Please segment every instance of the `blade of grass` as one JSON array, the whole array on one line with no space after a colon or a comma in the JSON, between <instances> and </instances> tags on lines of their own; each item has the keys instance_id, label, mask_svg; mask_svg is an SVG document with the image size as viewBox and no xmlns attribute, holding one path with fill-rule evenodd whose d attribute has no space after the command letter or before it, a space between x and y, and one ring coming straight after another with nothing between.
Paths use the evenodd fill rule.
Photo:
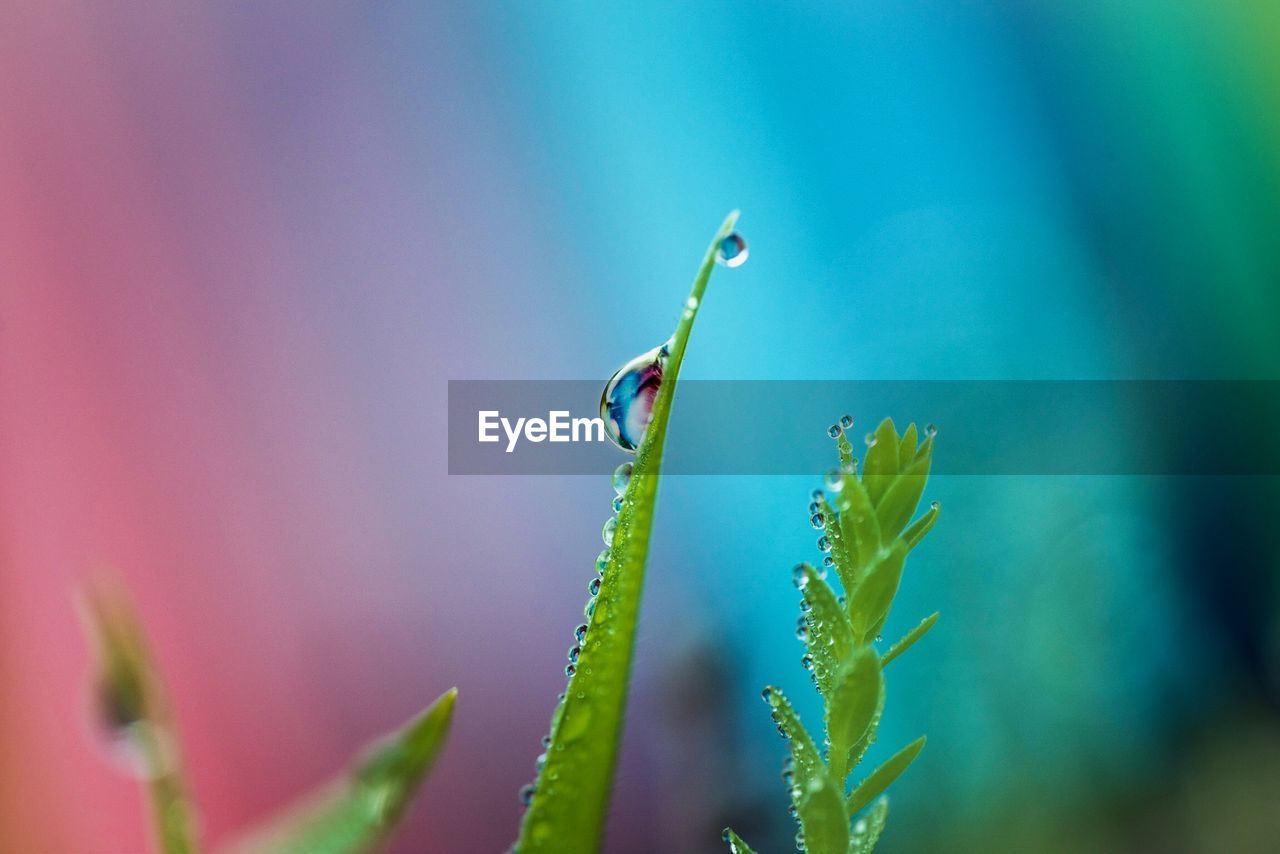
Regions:
<instances>
[{"instance_id":1,"label":"blade of grass","mask_svg":"<svg viewBox=\"0 0 1280 854\"><path fill-rule=\"evenodd\" d=\"M98 580L87 587L82 600L86 625L96 648L99 683L97 687L102 722L112 738L122 743L129 753L135 773L145 781L157 849L168 854L190 854L198 850L194 830L194 808L188 797L181 766L177 739L157 672L132 605L121 586L107 580Z\"/></svg>"},{"instance_id":2,"label":"blade of grass","mask_svg":"<svg viewBox=\"0 0 1280 854\"><path fill-rule=\"evenodd\" d=\"M447 738L457 694L456 688L449 690L403 728L368 748L351 773L332 783L229 849L238 854L348 854L370 850L384 841L427 776Z\"/></svg>"},{"instance_id":3,"label":"blade of grass","mask_svg":"<svg viewBox=\"0 0 1280 854\"><path fill-rule=\"evenodd\" d=\"M682 315L675 332L651 419L637 453L632 475L618 518L609 561L588 627L587 639L565 693L565 700L553 717L550 748L537 782L534 798L522 821L518 849L524 854L541 851L589 852L599 848L610 794L627 693L638 616L667 424L678 375L697 310ZM693 284L688 305L701 306L720 242L731 233L737 218L736 210L727 217L710 244Z\"/></svg>"}]
</instances>

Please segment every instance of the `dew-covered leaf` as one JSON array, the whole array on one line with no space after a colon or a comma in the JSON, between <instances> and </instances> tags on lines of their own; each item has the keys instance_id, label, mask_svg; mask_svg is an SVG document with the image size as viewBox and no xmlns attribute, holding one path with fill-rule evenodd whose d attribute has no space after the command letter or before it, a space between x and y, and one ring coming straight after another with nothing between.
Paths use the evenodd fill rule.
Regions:
<instances>
[{"instance_id":1,"label":"dew-covered leaf","mask_svg":"<svg viewBox=\"0 0 1280 854\"><path fill-rule=\"evenodd\" d=\"M850 596L849 605L850 616L855 636L859 641L868 642L875 637L887 616L900 582L907 550L905 543L898 539L889 550L883 554L869 570L863 580Z\"/></svg>"},{"instance_id":2,"label":"dew-covered leaf","mask_svg":"<svg viewBox=\"0 0 1280 854\"><path fill-rule=\"evenodd\" d=\"M874 508L862 483L857 477L847 476L837 502L840 512L843 540L849 553L857 567L854 575L859 576L872 561L881 548L881 538ZM852 590L852 586L848 586L846 590Z\"/></svg>"},{"instance_id":3,"label":"dew-covered leaf","mask_svg":"<svg viewBox=\"0 0 1280 854\"><path fill-rule=\"evenodd\" d=\"M929 631L939 618L939 613L935 612L923 620L889 648L881 659L882 668L912 646Z\"/></svg>"},{"instance_id":4,"label":"dew-covered leaf","mask_svg":"<svg viewBox=\"0 0 1280 854\"><path fill-rule=\"evenodd\" d=\"M797 808L805 843L805 850L818 854L846 851L849 843L849 820L843 803L842 792L843 787L823 775L808 783L800 798Z\"/></svg>"},{"instance_id":5,"label":"dew-covered leaf","mask_svg":"<svg viewBox=\"0 0 1280 854\"><path fill-rule=\"evenodd\" d=\"M846 540L840 520L836 512L824 497L818 501L823 521L823 533L830 545L830 555L834 561L836 573L845 589L851 589L856 582L856 559L850 550L850 544ZM854 475L850 474L845 477L846 482L854 481Z\"/></svg>"},{"instance_id":6,"label":"dew-covered leaf","mask_svg":"<svg viewBox=\"0 0 1280 854\"><path fill-rule=\"evenodd\" d=\"M829 695L834 680L841 666L851 653L854 646L854 636L847 616L830 587L809 565L803 565L806 582L802 592L811 607L805 616L807 627L806 644L814 665L814 675L820 691L825 695Z\"/></svg>"},{"instance_id":7,"label":"dew-covered leaf","mask_svg":"<svg viewBox=\"0 0 1280 854\"><path fill-rule=\"evenodd\" d=\"M923 736L904 747L881 765L859 784L849 796L847 804L847 814L853 816L865 807L886 790L888 786L902 774L924 747L927 738Z\"/></svg>"},{"instance_id":8,"label":"dew-covered leaf","mask_svg":"<svg viewBox=\"0 0 1280 854\"><path fill-rule=\"evenodd\" d=\"M722 834L722 839L728 846L729 854L757 854L754 850L738 836L738 834L730 828L725 828Z\"/></svg>"},{"instance_id":9,"label":"dew-covered leaf","mask_svg":"<svg viewBox=\"0 0 1280 854\"><path fill-rule=\"evenodd\" d=\"M403 728L369 747L351 772L320 790L229 849L236 854L355 854L368 851L382 843L392 831L429 772L445 742L449 730L457 692L450 690Z\"/></svg>"},{"instance_id":10,"label":"dew-covered leaf","mask_svg":"<svg viewBox=\"0 0 1280 854\"><path fill-rule=\"evenodd\" d=\"M803 725L790 703L778 688L772 686L765 689L766 699L772 710L774 719L783 735L788 741L791 753L793 779L791 783L792 798L794 802L796 792L803 793L811 781L822 775L824 770L821 756L809 733Z\"/></svg>"},{"instance_id":11,"label":"dew-covered leaf","mask_svg":"<svg viewBox=\"0 0 1280 854\"><path fill-rule=\"evenodd\" d=\"M888 802L886 798L882 798L868 812L865 817L857 821L854 825L849 847L850 854L872 854L875 847L884 829L887 818Z\"/></svg>"},{"instance_id":12,"label":"dew-covered leaf","mask_svg":"<svg viewBox=\"0 0 1280 854\"><path fill-rule=\"evenodd\" d=\"M867 733L882 704L883 692L883 680L879 659L872 647L864 646L857 649L846 662L837 677L827 701L827 733L830 744L829 761L833 778L842 782L851 768L850 753Z\"/></svg>"},{"instance_id":13,"label":"dew-covered leaf","mask_svg":"<svg viewBox=\"0 0 1280 854\"><path fill-rule=\"evenodd\" d=\"M679 372L696 312L685 312L677 325L648 426L637 451L633 470L618 517L607 568L588 625L586 640L565 694L566 700L553 717L550 749L538 779L537 791L521 825L518 847L522 854L547 851L593 851L599 847L617 758L666 431ZM721 241L730 235L737 218L736 210L722 224L708 249L692 285L689 302L701 306Z\"/></svg>"}]
</instances>

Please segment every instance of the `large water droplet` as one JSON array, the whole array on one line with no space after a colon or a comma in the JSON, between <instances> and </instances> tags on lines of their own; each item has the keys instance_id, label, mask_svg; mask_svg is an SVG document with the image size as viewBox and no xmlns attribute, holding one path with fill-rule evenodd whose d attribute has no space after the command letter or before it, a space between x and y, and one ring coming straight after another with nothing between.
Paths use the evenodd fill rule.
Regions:
<instances>
[{"instance_id":1,"label":"large water droplet","mask_svg":"<svg viewBox=\"0 0 1280 854\"><path fill-rule=\"evenodd\" d=\"M661 384L669 350L668 342L631 360L616 371L606 384L600 400L600 413L608 436L619 448L632 453L639 447L653 413L653 407Z\"/></svg>"},{"instance_id":2,"label":"large water droplet","mask_svg":"<svg viewBox=\"0 0 1280 854\"><path fill-rule=\"evenodd\" d=\"M740 234L733 232L721 240L717 246L716 253L716 262L731 268L740 266L747 260L749 253L747 244Z\"/></svg>"},{"instance_id":3,"label":"large water droplet","mask_svg":"<svg viewBox=\"0 0 1280 854\"><path fill-rule=\"evenodd\" d=\"M603 541L606 546L612 546L617 526L617 517L610 517L603 526L602 531L602 537Z\"/></svg>"}]
</instances>

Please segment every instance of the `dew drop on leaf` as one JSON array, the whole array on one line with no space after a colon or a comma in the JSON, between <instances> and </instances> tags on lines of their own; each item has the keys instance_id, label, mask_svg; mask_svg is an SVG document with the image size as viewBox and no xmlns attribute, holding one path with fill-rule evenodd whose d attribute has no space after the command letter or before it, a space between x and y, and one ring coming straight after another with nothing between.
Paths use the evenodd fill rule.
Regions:
<instances>
[{"instance_id":1,"label":"dew drop on leaf","mask_svg":"<svg viewBox=\"0 0 1280 854\"><path fill-rule=\"evenodd\" d=\"M634 453L639 446L653 414L653 408L662 381L669 350L668 342L629 361L616 371L606 384L600 400L600 415L604 423L606 435L621 449Z\"/></svg>"},{"instance_id":2,"label":"dew drop on leaf","mask_svg":"<svg viewBox=\"0 0 1280 854\"><path fill-rule=\"evenodd\" d=\"M610 517L603 526L602 531L602 540L606 546L611 546L613 542L617 525L617 517Z\"/></svg>"},{"instance_id":3,"label":"dew drop on leaf","mask_svg":"<svg viewBox=\"0 0 1280 854\"><path fill-rule=\"evenodd\" d=\"M619 465L615 470L612 476L612 485L616 493L620 495L626 491L632 474L633 466L633 462L627 461Z\"/></svg>"},{"instance_id":4,"label":"dew drop on leaf","mask_svg":"<svg viewBox=\"0 0 1280 854\"><path fill-rule=\"evenodd\" d=\"M717 263L730 268L741 266L748 258L749 252L747 244L740 234L734 232L720 240L717 246L715 257Z\"/></svg>"}]
</instances>

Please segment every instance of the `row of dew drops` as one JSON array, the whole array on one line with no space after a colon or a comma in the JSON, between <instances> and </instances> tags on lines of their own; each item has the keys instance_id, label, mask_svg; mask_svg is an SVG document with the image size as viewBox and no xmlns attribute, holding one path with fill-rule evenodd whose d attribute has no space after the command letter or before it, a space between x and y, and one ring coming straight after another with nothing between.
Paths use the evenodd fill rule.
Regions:
<instances>
[{"instance_id":1,"label":"row of dew drops","mask_svg":"<svg viewBox=\"0 0 1280 854\"><path fill-rule=\"evenodd\" d=\"M797 564L792 571L793 585L803 593L800 604L801 616L797 619L796 638L806 643L809 637L811 604L803 594L809 578L804 569L804 564ZM856 477L858 460L854 457L848 465L828 471L822 479L826 492L839 493L845 485L845 477ZM825 490L817 489L811 493L808 507L809 521L812 528L820 531L825 529L826 520L821 505L826 496ZM794 787L794 761L789 754L784 758L781 778L793 793L792 803L788 808L789 815L800 825L795 804L800 794ZM819 536L816 544L823 557L821 565L814 571L818 578L825 579L834 562L831 552L832 546L828 537L824 534ZM770 685L761 691L762 698L773 710L772 715L780 736L789 739L776 710L775 700L781 696L780 688ZM853 417L845 414L825 431L830 438L837 439L854 425ZM801 665L815 684L817 679L812 655L806 652L801 659ZM799 828L794 839L797 851L805 851L804 831ZM866 833L866 819L860 819L854 826L854 834ZM876 437L871 432L863 438L868 450L876 444ZM937 435L937 426L930 424L926 428L926 435L932 437ZM723 841L733 846L731 833L726 829L722 835ZM846 601L845 595L836 597L842 607ZM940 506L935 500L930 507L936 509ZM877 634L875 640L882 643L883 637ZM829 748L829 740L824 740L824 747Z\"/></svg>"},{"instance_id":2,"label":"row of dew drops","mask_svg":"<svg viewBox=\"0 0 1280 854\"><path fill-rule=\"evenodd\" d=\"M608 437L622 450L633 453L638 449L648 422L669 351L668 342L629 361L616 371L606 383L600 406ZM595 573L588 585L589 598L584 608L584 618L589 622L595 610L596 602L610 558L618 523L618 514L622 508L633 470L633 463L629 460L620 464L611 475L614 496L611 503L612 513L602 528L603 549L595 560ZM715 262L730 268L738 267L747 260L749 250L745 240L734 231L721 240L716 249ZM574 630L574 644L567 652L566 678L572 678L577 671L577 664L587 640L588 623L581 623ZM535 773L540 774L547 760L546 750L551 747L551 737L548 733L541 738L542 751L535 760ZM525 808L531 805L537 790L536 783L531 782L521 787L518 798ZM690 320L698 307L698 298L690 296L682 313L685 320ZM638 431L628 431L627 426L639 422ZM564 703L565 693L557 696L557 704Z\"/></svg>"}]
</instances>

